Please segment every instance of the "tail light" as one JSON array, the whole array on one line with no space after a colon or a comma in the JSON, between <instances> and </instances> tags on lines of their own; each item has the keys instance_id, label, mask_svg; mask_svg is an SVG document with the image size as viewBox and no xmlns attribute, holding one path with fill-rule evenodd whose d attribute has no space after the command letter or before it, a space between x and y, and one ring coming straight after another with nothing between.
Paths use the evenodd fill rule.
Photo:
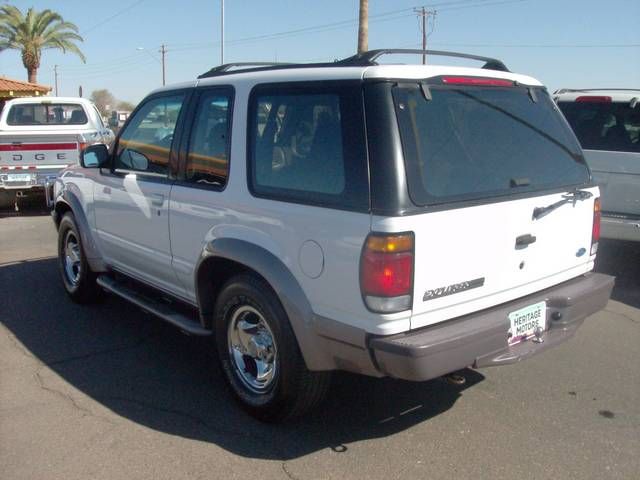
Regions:
<instances>
[{"instance_id":1,"label":"tail light","mask_svg":"<svg viewBox=\"0 0 640 480\"><path fill-rule=\"evenodd\" d=\"M514 87L514 82L509 80L498 79L492 78L470 77L459 77L447 76L442 78L442 83L449 85L461 85L484 86Z\"/></svg>"},{"instance_id":2,"label":"tail light","mask_svg":"<svg viewBox=\"0 0 640 480\"><path fill-rule=\"evenodd\" d=\"M596 254L598 249L598 243L600 238L601 222L601 205L600 198L596 198L594 201L593 214L592 239L591 244L591 248L590 253L592 256Z\"/></svg>"},{"instance_id":3,"label":"tail light","mask_svg":"<svg viewBox=\"0 0 640 480\"><path fill-rule=\"evenodd\" d=\"M360 283L362 295L367 308L373 311L383 313L391 313L410 309L412 301L414 258L414 233L403 233L401 234L371 234L367 237L362 253L360 265Z\"/></svg>"},{"instance_id":4,"label":"tail light","mask_svg":"<svg viewBox=\"0 0 640 480\"><path fill-rule=\"evenodd\" d=\"M576 98L575 102L580 103L611 103L613 99L609 96L580 96Z\"/></svg>"},{"instance_id":5,"label":"tail light","mask_svg":"<svg viewBox=\"0 0 640 480\"><path fill-rule=\"evenodd\" d=\"M79 152L82 152L88 145L88 144L83 142L79 142L78 144L78 148Z\"/></svg>"}]
</instances>

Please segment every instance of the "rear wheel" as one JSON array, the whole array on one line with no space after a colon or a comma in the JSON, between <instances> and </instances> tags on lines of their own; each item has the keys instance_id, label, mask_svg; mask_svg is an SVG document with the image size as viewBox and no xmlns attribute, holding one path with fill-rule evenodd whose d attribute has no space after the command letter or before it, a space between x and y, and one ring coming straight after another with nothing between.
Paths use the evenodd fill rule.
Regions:
<instances>
[{"instance_id":1,"label":"rear wheel","mask_svg":"<svg viewBox=\"0 0 640 480\"><path fill-rule=\"evenodd\" d=\"M302 415L319 404L326 394L330 381L330 372L312 372L307 369L285 312L276 295L265 281L254 275L240 275L231 279L223 288L217 300L215 315L215 336L218 355L229 384L235 396L249 413L263 421L276 422Z\"/></svg>"},{"instance_id":2,"label":"rear wheel","mask_svg":"<svg viewBox=\"0 0 640 480\"><path fill-rule=\"evenodd\" d=\"M72 213L66 213L60 223L58 230L58 256L59 268L65 290L72 300L78 303L89 303L97 301L101 297L102 291L96 282L97 275L91 270L82 246L81 238Z\"/></svg>"}]
</instances>

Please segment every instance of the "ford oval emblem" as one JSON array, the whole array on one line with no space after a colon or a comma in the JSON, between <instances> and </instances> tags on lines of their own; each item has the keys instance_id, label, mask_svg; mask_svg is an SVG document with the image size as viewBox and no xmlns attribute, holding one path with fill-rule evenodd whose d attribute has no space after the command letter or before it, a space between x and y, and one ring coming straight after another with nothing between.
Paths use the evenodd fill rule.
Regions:
<instances>
[{"instance_id":1,"label":"ford oval emblem","mask_svg":"<svg viewBox=\"0 0 640 480\"><path fill-rule=\"evenodd\" d=\"M584 255L586 253L586 249L584 248L580 248L576 253L576 257L580 257Z\"/></svg>"}]
</instances>

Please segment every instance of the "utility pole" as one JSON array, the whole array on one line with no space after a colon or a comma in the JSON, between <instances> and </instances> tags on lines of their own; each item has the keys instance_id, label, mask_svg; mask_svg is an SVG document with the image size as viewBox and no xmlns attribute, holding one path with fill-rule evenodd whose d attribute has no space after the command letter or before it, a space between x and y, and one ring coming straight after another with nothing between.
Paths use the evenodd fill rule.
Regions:
<instances>
[{"instance_id":1,"label":"utility pole","mask_svg":"<svg viewBox=\"0 0 640 480\"><path fill-rule=\"evenodd\" d=\"M224 64L224 0L221 0L221 58L220 65Z\"/></svg>"},{"instance_id":2,"label":"utility pole","mask_svg":"<svg viewBox=\"0 0 640 480\"><path fill-rule=\"evenodd\" d=\"M165 82L166 78L165 73L165 56L167 52L166 46L162 43L160 51L161 55L162 71L162 85L165 86Z\"/></svg>"},{"instance_id":3,"label":"utility pole","mask_svg":"<svg viewBox=\"0 0 640 480\"><path fill-rule=\"evenodd\" d=\"M359 54L364 52L368 50L368 0L360 0L359 15L358 45L357 53Z\"/></svg>"},{"instance_id":4,"label":"utility pole","mask_svg":"<svg viewBox=\"0 0 640 480\"><path fill-rule=\"evenodd\" d=\"M428 19L431 15L434 19L437 13L435 10L428 10L423 6L419 8L414 8L414 12L417 13L417 16L421 17L422 27L421 25L422 37L422 49L423 51L427 50L427 39L428 35L427 30L427 25ZM426 53L422 53L422 65L426 64Z\"/></svg>"},{"instance_id":5,"label":"utility pole","mask_svg":"<svg viewBox=\"0 0 640 480\"><path fill-rule=\"evenodd\" d=\"M55 87L55 95L58 96L58 65L54 65L54 69Z\"/></svg>"}]
</instances>

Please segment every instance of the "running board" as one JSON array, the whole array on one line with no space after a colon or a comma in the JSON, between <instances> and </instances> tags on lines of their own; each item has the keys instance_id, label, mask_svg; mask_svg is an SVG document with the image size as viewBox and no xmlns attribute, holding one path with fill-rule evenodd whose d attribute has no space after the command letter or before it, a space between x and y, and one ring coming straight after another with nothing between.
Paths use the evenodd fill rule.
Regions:
<instances>
[{"instance_id":1,"label":"running board","mask_svg":"<svg viewBox=\"0 0 640 480\"><path fill-rule=\"evenodd\" d=\"M153 300L147 297L142 295L135 290L106 275L99 275L96 283L106 290L117 295L134 304L144 310L177 327L190 335L204 336L212 335L212 331L204 328L198 323L186 316L173 310L170 306Z\"/></svg>"}]
</instances>

